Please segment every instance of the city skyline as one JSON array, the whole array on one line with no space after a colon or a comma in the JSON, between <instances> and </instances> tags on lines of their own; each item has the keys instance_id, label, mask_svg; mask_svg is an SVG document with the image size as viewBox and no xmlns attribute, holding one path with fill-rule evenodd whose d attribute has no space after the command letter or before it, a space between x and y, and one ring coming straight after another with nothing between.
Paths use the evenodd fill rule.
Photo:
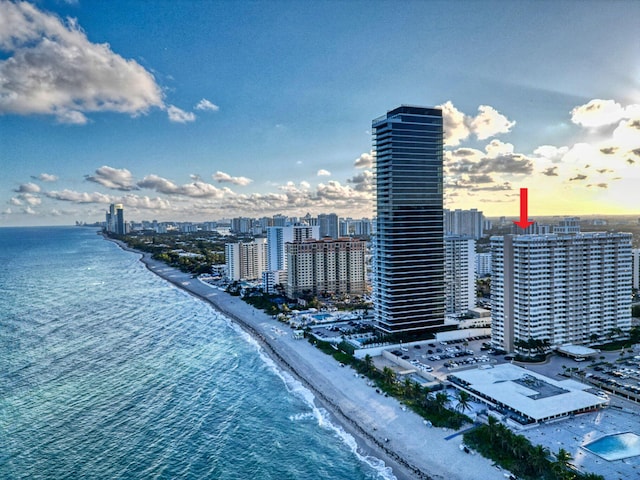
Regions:
<instances>
[{"instance_id":1,"label":"city skyline","mask_svg":"<svg viewBox=\"0 0 640 480\"><path fill-rule=\"evenodd\" d=\"M373 217L374 187L371 151L370 119L400 104L440 106L445 113L445 207L479 210L489 216L518 215L518 188L529 188L530 217L558 214L638 214L640 196L634 188L640 177L640 46L635 38L635 21L640 13L638 2L404 2L401 9L393 2L303 3L197 2L114 2L95 4L80 2L41 1L36 4L0 1L0 164L4 167L0 185L0 226L65 224L102 221L110 204L123 204L129 219L204 221L237 216L303 215L335 212L340 216Z\"/></svg>"}]
</instances>

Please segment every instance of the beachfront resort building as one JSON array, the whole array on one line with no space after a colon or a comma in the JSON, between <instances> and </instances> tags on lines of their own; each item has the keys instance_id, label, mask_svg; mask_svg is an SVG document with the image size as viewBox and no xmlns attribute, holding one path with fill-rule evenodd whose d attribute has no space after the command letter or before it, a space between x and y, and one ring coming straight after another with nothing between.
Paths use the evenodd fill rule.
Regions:
<instances>
[{"instance_id":1,"label":"beachfront resort building","mask_svg":"<svg viewBox=\"0 0 640 480\"><path fill-rule=\"evenodd\" d=\"M225 244L225 260L228 279L233 281L262 279L263 272L267 270L267 240L264 238L257 238L250 242L245 242L229 243Z\"/></svg>"},{"instance_id":2,"label":"beachfront resort building","mask_svg":"<svg viewBox=\"0 0 640 480\"><path fill-rule=\"evenodd\" d=\"M307 297L321 295L325 296L335 294L362 295L366 292L366 266L365 262L366 242L362 240L350 238L341 238L335 239L326 238L319 240L310 239L286 244L288 270L287 275L286 293L289 298Z\"/></svg>"},{"instance_id":3,"label":"beachfront resort building","mask_svg":"<svg viewBox=\"0 0 640 480\"><path fill-rule=\"evenodd\" d=\"M518 340L547 340L552 347L567 344L581 345L592 343L606 335L612 337L628 331L631 327L631 233L593 233L532 235L511 235L491 237L492 264L492 343L508 351L516 350Z\"/></svg>"},{"instance_id":4,"label":"beachfront resort building","mask_svg":"<svg viewBox=\"0 0 640 480\"><path fill-rule=\"evenodd\" d=\"M523 425L553 420L571 415L593 411L606 406L608 402L607 398L589 393L591 387L571 379L559 381L512 364L498 365L460 371L448 375L448 379L456 389L465 391L509 419Z\"/></svg>"},{"instance_id":5,"label":"beachfront resort building","mask_svg":"<svg viewBox=\"0 0 640 480\"><path fill-rule=\"evenodd\" d=\"M444 324L445 303L444 280L443 197L443 119L441 109L410 106L401 106L372 121L376 179L376 240L373 270L375 322L383 332L408 332L420 333L436 330Z\"/></svg>"},{"instance_id":6,"label":"beachfront resort building","mask_svg":"<svg viewBox=\"0 0 640 480\"><path fill-rule=\"evenodd\" d=\"M118 235L124 235L127 233L126 229L126 225L124 219L124 208L122 204L110 204L109 210L106 213L106 231L110 233L114 233Z\"/></svg>"},{"instance_id":7,"label":"beachfront resort building","mask_svg":"<svg viewBox=\"0 0 640 480\"><path fill-rule=\"evenodd\" d=\"M450 315L463 314L476 307L475 240L468 236L445 236L445 312Z\"/></svg>"}]
</instances>

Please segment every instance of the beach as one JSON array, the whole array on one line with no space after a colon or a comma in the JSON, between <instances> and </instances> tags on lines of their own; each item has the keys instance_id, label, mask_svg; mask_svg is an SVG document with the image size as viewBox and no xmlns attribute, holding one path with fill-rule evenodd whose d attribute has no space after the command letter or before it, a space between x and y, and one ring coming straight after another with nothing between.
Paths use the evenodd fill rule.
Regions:
<instances>
[{"instance_id":1,"label":"beach","mask_svg":"<svg viewBox=\"0 0 640 480\"><path fill-rule=\"evenodd\" d=\"M420 416L402 406L397 399L381 395L352 369L343 367L331 357L312 346L308 341L294 339L290 328L243 301L163 263L152 259L149 254L130 249L121 242L116 242L123 248L142 255L141 260L149 270L178 287L208 302L217 310L236 323L257 340L264 351L281 369L290 373L313 393L320 406L326 409L340 426L356 440L359 455L375 457L385 462L398 480L413 479L503 479L504 473L493 466L491 461L476 454L469 454L461 451L462 436L449 429L427 427Z\"/></svg>"}]
</instances>

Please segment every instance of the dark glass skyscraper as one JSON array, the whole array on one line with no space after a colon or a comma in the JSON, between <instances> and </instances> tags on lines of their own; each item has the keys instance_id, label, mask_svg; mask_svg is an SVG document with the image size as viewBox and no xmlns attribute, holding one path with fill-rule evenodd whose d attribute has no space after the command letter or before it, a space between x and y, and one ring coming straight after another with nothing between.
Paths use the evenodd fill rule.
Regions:
<instances>
[{"instance_id":1,"label":"dark glass skyscraper","mask_svg":"<svg viewBox=\"0 0 640 480\"><path fill-rule=\"evenodd\" d=\"M409 106L400 106L372 122L374 148L376 153L377 236L374 278L375 316L378 327L387 332L423 332L435 329L444 324L444 252L443 229L443 122L441 109Z\"/></svg>"}]
</instances>

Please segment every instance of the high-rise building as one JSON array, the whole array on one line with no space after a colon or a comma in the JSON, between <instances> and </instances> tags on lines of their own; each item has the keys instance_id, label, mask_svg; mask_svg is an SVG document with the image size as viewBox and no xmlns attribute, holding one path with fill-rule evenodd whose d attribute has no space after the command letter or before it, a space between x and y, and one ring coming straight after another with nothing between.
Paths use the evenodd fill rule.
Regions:
<instances>
[{"instance_id":1,"label":"high-rise building","mask_svg":"<svg viewBox=\"0 0 640 480\"><path fill-rule=\"evenodd\" d=\"M227 269L227 277L231 280L235 281L240 280L251 280L262 279L263 272L267 270L267 240L264 238L257 238L251 242L225 243L225 261Z\"/></svg>"},{"instance_id":2,"label":"high-rise building","mask_svg":"<svg viewBox=\"0 0 640 480\"><path fill-rule=\"evenodd\" d=\"M288 242L300 241L308 239L319 239L319 226L297 225L289 226L275 226L267 228L268 260L268 269L272 271L281 270L287 270L287 260L285 246Z\"/></svg>"},{"instance_id":3,"label":"high-rise building","mask_svg":"<svg viewBox=\"0 0 640 480\"><path fill-rule=\"evenodd\" d=\"M317 222L319 229L320 238L329 237L335 239L339 237L339 220L337 214L332 213L330 214L322 214L318 215Z\"/></svg>"},{"instance_id":4,"label":"high-rise building","mask_svg":"<svg viewBox=\"0 0 640 480\"><path fill-rule=\"evenodd\" d=\"M445 234L452 235L461 235L468 236L476 240L482 238L484 231L484 219L483 212L476 209L466 210L457 209L453 210L444 209L444 228Z\"/></svg>"},{"instance_id":5,"label":"high-rise building","mask_svg":"<svg viewBox=\"0 0 640 480\"><path fill-rule=\"evenodd\" d=\"M308 295L314 295L348 294L361 295L365 293L366 287L366 267L365 262L366 242L358 239L344 238L335 239L325 238L321 240L306 240L286 244L288 262L286 291L288 297L293 298Z\"/></svg>"},{"instance_id":6,"label":"high-rise building","mask_svg":"<svg viewBox=\"0 0 640 480\"><path fill-rule=\"evenodd\" d=\"M112 233L120 235L125 235L127 232L124 219L124 208L122 204L110 204L109 210L106 213L106 231Z\"/></svg>"},{"instance_id":7,"label":"high-rise building","mask_svg":"<svg viewBox=\"0 0 640 480\"><path fill-rule=\"evenodd\" d=\"M491 262L491 253L477 253L475 258L476 268L476 276L479 278L484 277L488 275L491 275L492 271Z\"/></svg>"},{"instance_id":8,"label":"high-rise building","mask_svg":"<svg viewBox=\"0 0 640 480\"><path fill-rule=\"evenodd\" d=\"M445 312L448 314L460 314L465 313L476 306L475 263L475 240L469 237L463 236L445 236Z\"/></svg>"},{"instance_id":9,"label":"high-rise building","mask_svg":"<svg viewBox=\"0 0 640 480\"><path fill-rule=\"evenodd\" d=\"M635 289L640 289L640 249L632 249L632 287Z\"/></svg>"},{"instance_id":10,"label":"high-rise building","mask_svg":"<svg viewBox=\"0 0 640 480\"><path fill-rule=\"evenodd\" d=\"M492 304L492 343L508 351L515 351L518 340L526 341L530 338L547 341L552 345L574 344L579 345L593 342L596 337L601 339L631 329L631 233L579 233L568 235L511 235L491 237L493 275L491 288Z\"/></svg>"},{"instance_id":11,"label":"high-rise building","mask_svg":"<svg viewBox=\"0 0 640 480\"><path fill-rule=\"evenodd\" d=\"M442 111L434 108L400 106L372 122L373 138L376 159L375 163L377 200L376 239L376 256L374 264L374 293L375 319L379 328L386 332L410 332L421 333L435 330L444 324L444 252L443 229L443 126Z\"/></svg>"}]
</instances>

